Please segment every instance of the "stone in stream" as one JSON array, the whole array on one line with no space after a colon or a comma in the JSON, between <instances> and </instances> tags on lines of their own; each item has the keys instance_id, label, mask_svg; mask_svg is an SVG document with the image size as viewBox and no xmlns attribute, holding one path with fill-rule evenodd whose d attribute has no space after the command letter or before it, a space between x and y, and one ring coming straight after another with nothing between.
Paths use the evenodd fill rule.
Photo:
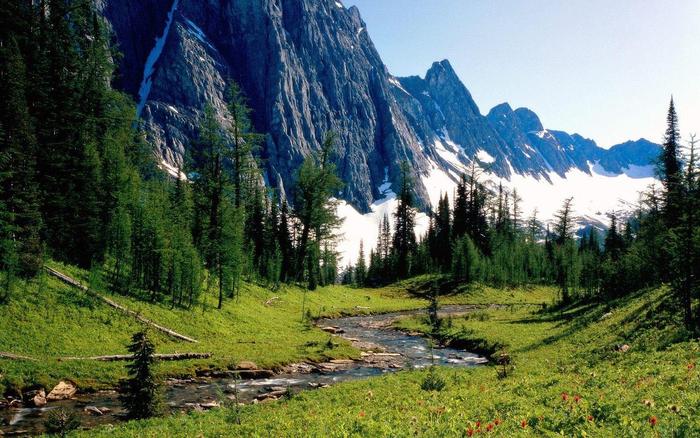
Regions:
<instances>
[{"instance_id":1,"label":"stone in stream","mask_svg":"<svg viewBox=\"0 0 700 438\"><path fill-rule=\"evenodd\" d=\"M101 409L95 406L87 406L84 408L84 412L94 416L101 416L105 414Z\"/></svg>"},{"instance_id":2,"label":"stone in stream","mask_svg":"<svg viewBox=\"0 0 700 438\"><path fill-rule=\"evenodd\" d=\"M288 389L284 388L283 389L279 389L261 394L257 396L256 395L256 400L261 401L263 401L269 399L277 399L287 394L287 390Z\"/></svg>"},{"instance_id":3,"label":"stone in stream","mask_svg":"<svg viewBox=\"0 0 700 438\"><path fill-rule=\"evenodd\" d=\"M323 331L333 334L341 334L345 332L344 330L338 327L334 326L327 326L322 328Z\"/></svg>"},{"instance_id":4,"label":"stone in stream","mask_svg":"<svg viewBox=\"0 0 700 438\"><path fill-rule=\"evenodd\" d=\"M295 363L286 366L282 368L282 373L287 374L308 374L319 371L318 370L317 366L312 364L306 363Z\"/></svg>"},{"instance_id":5,"label":"stone in stream","mask_svg":"<svg viewBox=\"0 0 700 438\"><path fill-rule=\"evenodd\" d=\"M56 401L69 399L73 397L77 391L77 388L73 382L67 381L60 381L51 391L46 398L48 402L49 401Z\"/></svg>"},{"instance_id":6,"label":"stone in stream","mask_svg":"<svg viewBox=\"0 0 700 438\"><path fill-rule=\"evenodd\" d=\"M27 392L24 396L25 400L28 400L29 404L37 408L44 407L47 403L47 399L46 394L44 388L38 390Z\"/></svg>"}]
</instances>

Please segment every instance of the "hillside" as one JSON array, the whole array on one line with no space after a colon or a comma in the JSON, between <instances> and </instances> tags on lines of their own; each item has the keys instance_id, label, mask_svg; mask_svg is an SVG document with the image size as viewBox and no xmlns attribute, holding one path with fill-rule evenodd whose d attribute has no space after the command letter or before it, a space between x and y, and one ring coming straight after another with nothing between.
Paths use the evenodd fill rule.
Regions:
<instances>
[{"instance_id":1,"label":"hillside","mask_svg":"<svg viewBox=\"0 0 700 438\"><path fill-rule=\"evenodd\" d=\"M37 385L50 389L61 379L73 379L81 391L113 387L125 374L124 363L111 362L59 360L63 357L84 357L123 354L132 335L142 327L138 321L113 309L102 302L45 274L32 281L24 284L2 309L0 320L0 351L30 357L36 361L0 359L0 393L11 393ZM304 290L291 286L283 286L275 291L247 283L239 300L228 301L221 311L210 310L216 305L215 294L205 295L194 309L172 308L166 303L154 304L133 298L106 293L110 298L153 321L196 339L198 343L181 342L152 329L158 353L193 352L212 353L212 358L162 363L158 372L163 376L194 376L196 370L227 370L244 361L254 361L259 367L275 369L293 362L355 357L360 353L346 341L330 349L324 347L328 334L301 322ZM367 290L338 286L331 286L307 293L305 307L314 317L371 311L378 312L424 307L425 301L409 297L401 288ZM88 274L78 269L56 264L51 265L89 284Z\"/></svg>"}]
</instances>

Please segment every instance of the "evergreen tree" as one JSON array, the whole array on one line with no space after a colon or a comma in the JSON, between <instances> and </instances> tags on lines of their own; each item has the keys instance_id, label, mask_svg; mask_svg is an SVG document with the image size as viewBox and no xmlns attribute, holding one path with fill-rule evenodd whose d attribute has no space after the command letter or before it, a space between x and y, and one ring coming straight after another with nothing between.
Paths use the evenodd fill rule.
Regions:
<instances>
[{"instance_id":1,"label":"evergreen tree","mask_svg":"<svg viewBox=\"0 0 700 438\"><path fill-rule=\"evenodd\" d=\"M281 259L281 266L280 281L285 282L294 278L294 274L293 270L296 265L294 258L292 239L290 234L289 213L288 205L285 199L283 200L280 210L280 217L278 231L278 242Z\"/></svg>"},{"instance_id":2,"label":"evergreen tree","mask_svg":"<svg viewBox=\"0 0 700 438\"><path fill-rule=\"evenodd\" d=\"M673 99L671 99L668 111L667 120L667 128L665 133L660 166L660 171L665 190L665 217L670 229L676 226L680 217L680 206L682 198L681 186L682 180L682 176L680 160L680 136L678 124L678 118Z\"/></svg>"},{"instance_id":3,"label":"evergreen tree","mask_svg":"<svg viewBox=\"0 0 700 438\"><path fill-rule=\"evenodd\" d=\"M247 104L247 100L242 90L235 81L231 81L227 90L228 104L228 110L232 120L230 130L231 142L232 181L234 206L239 207L243 205L246 197L245 188L250 185L257 190L258 184L251 180L257 172L257 167L253 155L258 145L262 141L263 136L253 132L250 117L251 110Z\"/></svg>"},{"instance_id":4,"label":"evergreen tree","mask_svg":"<svg viewBox=\"0 0 700 438\"><path fill-rule=\"evenodd\" d=\"M469 202L467 189L468 187L467 176L463 173L456 189L455 201L453 216L453 236L456 240L463 236L467 232L468 226L468 204Z\"/></svg>"},{"instance_id":5,"label":"evergreen tree","mask_svg":"<svg viewBox=\"0 0 700 438\"><path fill-rule=\"evenodd\" d=\"M0 256L8 268L8 279L12 276L9 272L14 271L23 276L31 277L41 269L43 248L40 240L41 220L39 209L39 194L36 171L36 162L37 146L30 117L26 96L26 71L19 47L14 38L0 40L0 129L0 202L3 207L2 224L3 255Z\"/></svg>"},{"instance_id":6,"label":"evergreen tree","mask_svg":"<svg viewBox=\"0 0 700 438\"><path fill-rule=\"evenodd\" d=\"M394 258L396 275L400 278L406 278L411 272L410 260L416 248L416 239L414 230L415 218L415 210L413 206L412 183L410 176L410 171L407 163L403 162L401 166L401 183L398 198L398 203L394 216L395 224L392 248L392 253Z\"/></svg>"},{"instance_id":7,"label":"evergreen tree","mask_svg":"<svg viewBox=\"0 0 700 438\"><path fill-rule=\"evenodd\" d=\"M573 215L572 198L568 198L564 202L561 208L555 215L555 258L557 271L556 278L561 294L563 303L570 303L572 296L571 288L577 286L578 280L579 269L573 233L575 223Z\"/></svg>"},{"instance_id":8,"label":"evergreen tree","mask_svg":"<svg viewBox=\"0 0 700 438\"><path fill-rule=\"evenodd\" d=\"M230 151L224 139L221 126L215 115L212 107L208 106L205 110L196 147L194 188L195 194L195 240L210 272L218 281L218 308L222 309L224 297L235 293L240 277L240 268L242 256L242 218L243 210L235 205L229 197L233 186L230 175L224 167Z\"/></svg>"},{"instance_id":9,"label":"evergreen tree","mask_svg":"<svg viewBox=\"0 0 700 438\"><path fill-rule=\"evenodd\" d=\"M296 213L301 229L298 246L297 257L297 280L302 281L305 273L309 290L313 290L318 285L319 265L321 258L321 245L325 242L331 242L335 240L335 231L342 221L337 217L337 203L332 199L332 195L343 185L337 175L335 166L331 161L331 154L334 148L335 134L328 133L318 155L308 157L299 169L296 191Z\"/></svg>"},{"instance_id":10,"label":"evergreen tree","mask_svg":"<svg viewBox=\"0 0 700 438\"><path fill-rule=\"evenodd\" d=\"M127 350L133 355L132 361L127 367L129 378L124 382L120 399L130 419L144 419L156 416L160 413L159 400L159 386L153 368L155 361L155 349L146 332L141 331L132 336L132 341Z\"/></svg>"},{"instance_id":11,"label":"evergreen tree","mask_svg":"<svg viewBox=\"0 0 700 438\"><path fill-rule=\"evenodd\" d=\"M364 286L366 281L367 274L367 270L364 249L364 244L362 239L360 245L357 263L355 269L355 273L354 277L355 283L359 286Z\"/></svg>"},{"instance_id":12,"label":"evergreen tree","mask_svg":"<svg viewBox=\"0 0 700 438\"><path fill-rule=\"evenodd\" d=\"M433 256L437 263L440 269L449 270L451 261L451 224L449 200L446 193L440 200L438 204L437 213L434 220L435 228L435 243Z\"/></svg>"}]
</instances>

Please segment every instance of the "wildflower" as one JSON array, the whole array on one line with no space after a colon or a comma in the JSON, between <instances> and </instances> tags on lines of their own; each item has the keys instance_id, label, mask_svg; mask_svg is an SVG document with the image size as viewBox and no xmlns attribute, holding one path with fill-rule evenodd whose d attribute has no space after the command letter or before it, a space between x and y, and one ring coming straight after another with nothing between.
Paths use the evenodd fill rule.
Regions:
<instances>
[{"instance_id":1,"label":"wildflower","mask_svg":"<svg viewBox=\"0 0 700 438\"><path fill-rule=\"evenodd\" d=\"M358 415L359 418L364 418L365 416L366 415L364 411L360 411Z\"/></svg>"},{"instance_id":2,"label":"wildflower","mask_svg":"<svg viewBox=\"0 0 700 438\"><path fill-rule=\"evenodd\" d=\"M592 422L594 419L595 418L591 415L588 415L587 420L590 422Z\"/></svg>"},{"instance_id":3,"label":"wildflower","mask_svg":"<svg viewBox=\"0 0 700 438\"><path fill-rule=\"evenodd\" d=\"M489 423L486 428L487 431L490 432L493 430L494 426L492 423Z\"/></svg>"},{"instance_id":4,"label":"wildflower","mask_svg":"<svg viewBox=\"0 0 700 438\"><path fill-rule=\"evenodd\" d=\"M566 392L562 392L561 395L561 397L563 401L567 401L569 396L568 395Z\"/></svg>"},{"instance_id":5,"label":"wildflower","mask_svg":"<svg viewBox=\"0 0 700 438\"><path fill-rule=\"evenodd\" d=\"M481 425L480 421L478 421L475 423L475 427L478 429L479 429Z\"/></svg>"},{"instance_id":6,"label":"wildflower","mask_svg":"<svg viewBox=\"0 0 700 438\"><path fill-rule=\"evenodd\" d=\"M689 363L687 366L688 370L690 371L694 369L695 368L695 364L693 363Z\"/></svg>"},{"instance_id":7,"label":"wildflower","mask_svg":"<svg viewBox=\"0 0 700 438\"><path fill-rule=\"evenodd\" d=\"M578 403L581 401L581 397L580 395L576 395L574 398L574 400L577 404Z\"/></svg>"},{"instance_id":8,"label":"wildflower","mask_svg":"<svg viewBox=\"0 0 700 438\"><path fill-rule=\"evenodd\" d=\"M474 429L470 428L468 428L466 432L468 437L472 437L474 434Z\"/></svg>"},{"instance_id":9,"label":"wildflower","mask_svg":"<svg viewBox=\"0 0 700 438\"><path fill-rule=\"evenodd\" d=\"M673 413L677 413L676 414L680 412L680 408L679 406L674 404L674 405L669 406L669 408Z\"/></svg>"},{"instance_id":10,"label":"wildflower","mask_svg":"<svg viewBox=\"0 0 700 438\"><path fill-rule=\"evenodd\" d=\"M643 404L647 407L654 407L655 404L653 400L648 399L644 399L646 400L643 400Z\"/></svg>"},{"instance_id":11,"label":"wildflower","mask_svg":"<svg viewBox=\"0 0 700 438\"><path fill-rule=\"evenodd\" d=\"M502 422L502 420L498 418L494 420L494 424L497 426L501 424Z\"/></svg>"},{"instance_id":12,"label":"wildflower","mask_svg":"<svg viewBox=\"0 0 700 438\"><path fill-rule=\"evenodd\" d=\"M527 421L528 420L524 419L521 422L521 428L526 429L527 427Z\"/></svg>"},{"instance_id":13,"label":"wildflower","mask_svg":"<svg viewBox=\"0 0 700 438\"><path fill-rule=\"evenodd\" d=\"M652 427L652 428L656 426L657 422L657 418L655 416L651 416L649 419L650 426Z\"/></svg>"}]
</instances>

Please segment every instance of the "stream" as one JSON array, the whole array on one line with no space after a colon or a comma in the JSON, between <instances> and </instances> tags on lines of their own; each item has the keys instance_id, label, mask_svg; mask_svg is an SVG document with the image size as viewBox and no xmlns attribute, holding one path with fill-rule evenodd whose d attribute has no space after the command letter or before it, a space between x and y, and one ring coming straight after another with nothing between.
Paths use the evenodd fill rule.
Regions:
<instances>
[{"instance_id":1,"label":"stream","mask_svg":"<svg viewBox=\"0 0 700 438\"><path fill-rule=\"evenodd\" d=\"M172 413L215 408L223 397L234 398L240 403L256 403L275 399L286 391L296 392L309 389L325 387L340 382L376 376L389 372L407 369L422 368L432 364L446 366L467 367L485 363L486 359L475 354L452 348L430 348L428 340L418 335L409 334L390 328L397 318L425 313L425 309L374 315L318 320L317 325L349 340L363 353L360 361L335 360L320 364L294 364L286 367L271 378L235 380L231 378L198 378L181 380L171 379L164 385L163 398L165 404ZM101 391L96 393L76 395L74 399L52 402L42 408L12 408L0 411L0 431L7 436L43 434L48 411L61 407L79 414L82 429L89 429L100 425L115 424L124 421L123 412L116 391ZM440 313L457 315L472 311L475 306L443 306ZM96 415L95 408L101 413Z\"/></svg>"}]
</instances>

